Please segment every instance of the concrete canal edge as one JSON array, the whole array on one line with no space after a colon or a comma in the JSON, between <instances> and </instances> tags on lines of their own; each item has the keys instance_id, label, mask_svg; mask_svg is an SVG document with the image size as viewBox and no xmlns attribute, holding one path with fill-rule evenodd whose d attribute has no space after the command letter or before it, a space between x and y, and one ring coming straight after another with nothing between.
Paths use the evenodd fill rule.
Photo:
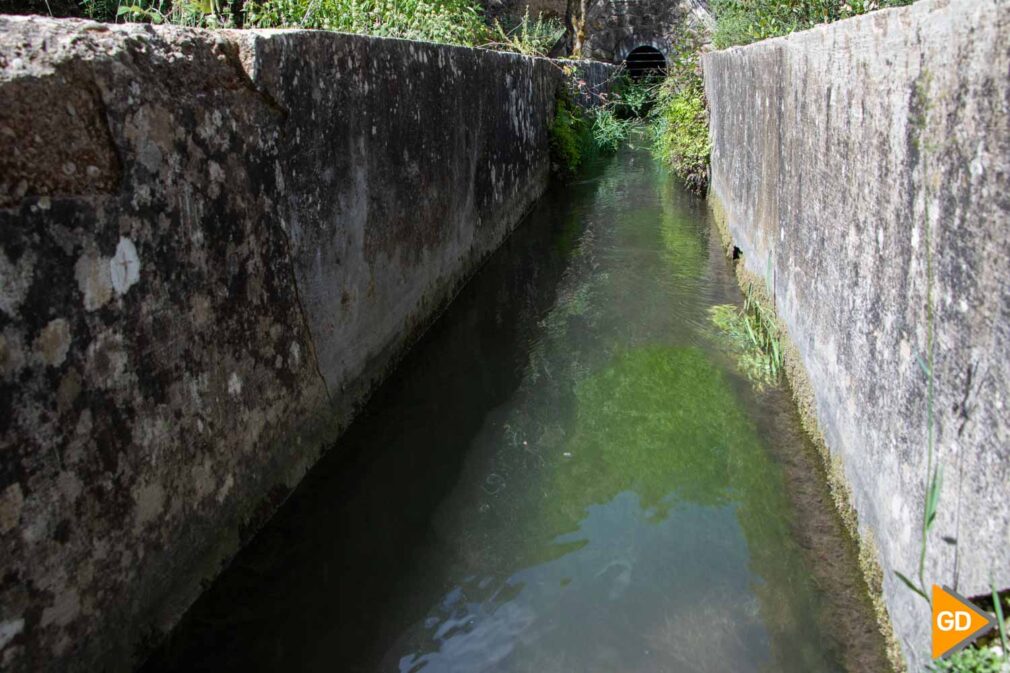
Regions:
<instances>
[{"instance_id":1,"label":"concrete canal edge","mask_svg":"<svg viewBox=\"0 0 1010 673\"><path fill-rule=\"evenodd\" d=\"M1010 6L993 0L924 0L909 7L883 11L753 45L705 54L703 65L713 141L710 204L724 232L742 252L741 281L763 289L788 336L787 369L798 403L815 440L819 440L841 515L858 534L864 573L876 596L886 635L888 617L902 652L896 664L920 671L928 661L930 616L925 602L901 583L894 571L915 577L929 458L928 425L935 430L935 460L944 472L939 511L927 545L925 581L955 585L966 596L988 593L990 577L1001 587L1010 587L1010 497L1010 417L1006 414L1010 376L1003 354L1010 351L1010 299L1005 281L1010 274L1010 204L1005 197L1005 180L1010 171L1010 79ZM928 379L919 360L927 361L933 343L933 419L927 408Z\"/></svg>"},{"instance_id":2,"label":"concrete canal edge","mask_svg":"<svg viewBox=\"0 0 1010 673\"><path fill-rule=\"evenodd\" d=\"M549 172L548 131L563 70L546 59L416 42L304 31L216 31L0 16L0 273L0 544L0 659L5 670L128 670L168 630L233 554L279 506L372 391L481 263L506 237L545 188ZM608 65L586 65L577 75L593 88L611 76Z\"/></svg>"},{"instance_id":3,"label":"concrete canal edge","mask_svg":"<svg viewBox=\"0 0 1010 673\"><path fill-rule=\"evenodd\" d=\"M846 533L858 550L856 560L878 629L883 639L887 658L896 673L904 673L907 669L883 596L883 572L878 560L878 551L873 530L860 531L851 489L839 457L830 451L816 416L816 399L812 383L786 325L775 309L775 304L763 278L747 268L745 264L736 263L734 269L738 285L766 309L769 315L774 315L782 349L785 380L794 403L803 429L820 458L832 502ZM709 213L722 241L723 250L728 258L732 259L739 249L730 231L724 207L715 194L710 192L706 200Z\"/></svg>"}]
</instances>

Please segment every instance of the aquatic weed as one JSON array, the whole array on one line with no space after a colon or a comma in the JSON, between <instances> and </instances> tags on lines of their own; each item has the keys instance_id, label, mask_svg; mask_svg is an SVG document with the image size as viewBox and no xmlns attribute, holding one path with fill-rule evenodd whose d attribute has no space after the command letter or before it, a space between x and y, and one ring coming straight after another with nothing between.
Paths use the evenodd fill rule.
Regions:
<instances>
[{"instance_id":1,"label":"aquatic weed","mask_svg":"<svg viewBox=\"0 0 1010 673\"><path fill-rule=\"evenodd\" d=\"M632 124L630 120L619 118L612 108L602 107L593 114L592 134L594 143L601 152L614 152L627 137Z\"/></svg>"},{"instance_id":2,"label":"aquatic weed","mask_svg":"<svg viewBox=\"0 0 1010 673\"><path fill-rule=\"evenodd\" d=\"M753 382L759 386L772 385L778 381L784 368L783 352L780 331L774 316L756 297L752 286L748 285L743 307L739 308L732 304L714 305L708 310L711 321L728 339L737 352L737 363L742 372Z\"/></svg>"}]
</instances>

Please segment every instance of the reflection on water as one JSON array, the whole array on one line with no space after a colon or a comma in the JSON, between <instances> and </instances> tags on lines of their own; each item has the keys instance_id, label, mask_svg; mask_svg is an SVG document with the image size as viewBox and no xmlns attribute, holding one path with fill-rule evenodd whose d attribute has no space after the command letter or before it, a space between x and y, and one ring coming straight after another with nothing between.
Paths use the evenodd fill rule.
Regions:
<instances>
[{"instance_id":1,"label":"reflection on water","mask_svg":"<svg viewBox=\"0 0 1010 673\"><path fill-rule=\"evenodd\" d=\"M628 147L584 182L552 191L517 233L473 282L277 516L199 603L149 665L150 670L278 670L476 672L653 672L778 671L811 673L840 670L838 649L824 623L823 598L791 533L793 516L773 447L779 437L756 393L733 371L706 319L708 306L740 300L730 269L718 249L701 202L679 190L645 151Z\"/></svg>"}]
</instances>

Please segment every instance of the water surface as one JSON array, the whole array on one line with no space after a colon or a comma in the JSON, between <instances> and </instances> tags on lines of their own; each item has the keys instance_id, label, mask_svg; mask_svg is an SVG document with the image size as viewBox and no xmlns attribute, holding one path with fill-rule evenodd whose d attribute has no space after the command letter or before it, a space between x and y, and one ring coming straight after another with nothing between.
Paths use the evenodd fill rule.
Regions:
<instances>
[{"instance_id":1,"label":"water surface","mask_svg":"<svg viewBox=\"0 0 1010 673\"><path fill-rule=\"evenodd\" d=\"M821 487L804 486L821 519L815 537L793 494L814 463L783 390L758 391L736 371L708 319L708 307L742 299L701 200L679 189L645 150L627 147L576 183L554 187L387 382L340 442L190 613L147 667L152 670L690 673L711 671L813 673L845 670L853 643L841 642L837 595L858 593L859 583L838 584L813 564L834 543L812 539L837 524ZM850 596L856 614L863 604Z\"/></svg>"}]
</instances>

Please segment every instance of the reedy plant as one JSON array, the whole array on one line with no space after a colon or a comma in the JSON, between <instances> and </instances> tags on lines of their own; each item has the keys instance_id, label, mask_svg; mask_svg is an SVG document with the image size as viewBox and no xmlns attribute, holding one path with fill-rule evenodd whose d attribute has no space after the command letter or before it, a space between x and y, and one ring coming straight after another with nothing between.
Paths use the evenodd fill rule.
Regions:
<instances>
[{"instance_id":1,"label":"reedy plant","mask_svg":"<svg viewBox=\"0 0 1010 673\"><path fill-rule=\"evenodd\" d=\"M491 28L491 35L490 40L482 45L487 48L511 51L530 56L545 56L565 34L565 27L559 19L545 18L540 13L535 20L530 18L528 6L518 24L507 30L497 18Z\"/></svg>"},{"instance_id":2,"label":"reedy plant","mask_svg":"<svg viewBox=\"0 0 1010 673\"><path fill-rule=\"evenodd\" d=\"M758 300L752 285L748 284L742 309L732 304L715 305L708 310L712 322L729 340L737 352L737 364L741 371L759 388L768 385L773 385L779 380L784 368L784 361L780 330L773 313Z\"/></svg>"}]
</instances>

